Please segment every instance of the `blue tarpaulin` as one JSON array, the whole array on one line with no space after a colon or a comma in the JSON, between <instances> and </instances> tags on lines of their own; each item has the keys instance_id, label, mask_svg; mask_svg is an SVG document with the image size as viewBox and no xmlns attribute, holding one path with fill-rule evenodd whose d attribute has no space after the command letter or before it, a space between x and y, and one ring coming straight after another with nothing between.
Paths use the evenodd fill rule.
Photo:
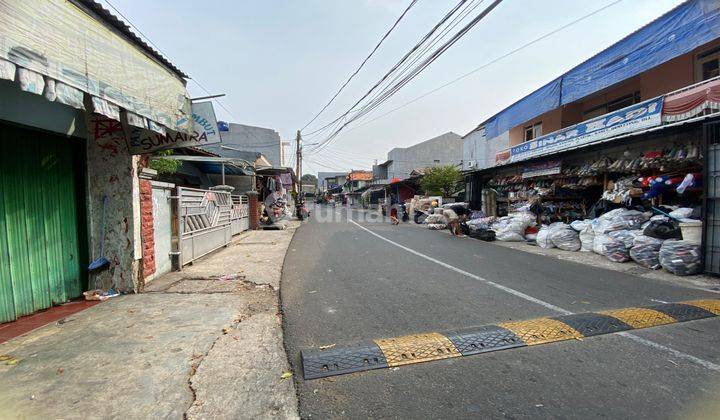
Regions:
<instances>
[{"instance_id":1,"label":"blue tarpaulin","mask_svg":"<svg viewBox=\"0 0 720 420\"><path fill-rule=\"evenodd\" d=\"M525 122L543 113L559 107L560 105L560 79L556 79L530 94L521 100L510 106L489 120L486 124L486 138L493 138L513 127Z\"/></svg>"},{"instance_id":2,"label":"blue tarpaulin","mask_svg":"<svg viewBox=\"0 0 720 420\"><path fill-rule=\"evenodd\" d=\"M696 0L686 2L571 70L563 76L562 91L562 104L570 103L648 70L676 57L689 52L701 45L720 37L720 11L717 0Z\"/></svg>"},{"instance_id":3,"label":"blue tarpaulin","mask_svg":"<svg viewBox=\"0 0 720 420\"><path fill-rule=\"evenodd\" d=\"M568 72L505 109L485 122L487 138L491 139L508 130L532 119L563 104L568 104L637 75L676 57L691 51L697 47L720 37L720 2L716 0L689 0L610 47L572 69Z\"/></svg>"}]
</instances>

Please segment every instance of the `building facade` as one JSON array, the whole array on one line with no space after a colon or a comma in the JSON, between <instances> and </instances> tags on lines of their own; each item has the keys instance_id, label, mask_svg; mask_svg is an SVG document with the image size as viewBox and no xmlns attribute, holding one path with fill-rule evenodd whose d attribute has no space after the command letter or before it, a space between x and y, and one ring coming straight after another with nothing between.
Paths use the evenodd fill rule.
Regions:
<instances>
[{"instance_id":1,"label":"building facade","mask_svg":"<svg viewBox=\"0 0 720 420\"><path fill-rule=\"evenodd\" d=\"M144 280L156 270L151 240L153 234L151 209L141 207L142 198L140 173L147 165L147 159L138 149L188 140L192 133L191 104L185 87L186 75L142 41L123 23L94 1L30 0L22 2L0 1L0 123L0 140L4 151L0 160L0 323L76 298L89 288L113 289L129 292L142 290ZM108 261L103 270L90 274L88 264L103 257ZM37 36L37 27L42 27L42 36Z\"/></svg>"},{"instance_id":2,"label":"building facade","mask_svg":"<svg viewBox=\"0 0 720 420\"><path fill-rule=\"evenodd\" d=\"M461 165L463 158L463 140L461 136L453 132L449 132L406 148L395 148L389 151L386 161L373 167L373 173L376 180L390 180L394 178L403 179L408 178L414 169L448 165Z\"/></svg>"},{"instance_id":3,"label":"building facade","mask_svg":"<svg viewBox=\"0 0 720 420\"><path fill-rule=\"evenodd\" d=\"M272 129L233 123L219 123L222 142L223 143L205 146L204 148L220 156L226 156L232 151L238 151L257 152L262 154L275 167L280 167L284 166L283 157L283 143L278 132Z\"/></svg>"},{"instance_id":4,"label":"building facade","mask_svg":"<svg viewBox=\"0 0 720 420\"><path fill-rule=\"evenodd\" d=\"M499 216L535 205L543 222L570 221L596 217L607 209L623 207L653 212L659 208L686 207L701 215L704 231L702 247L706 272L720 275L720 234L715 227L720 219L714 166L707 165L719 157L717 144L720 139L720 6L718 1L689 0L487 119L464 137L463 149L466 174L466 197L472 207Z\"/></svg>"}]
</instances>

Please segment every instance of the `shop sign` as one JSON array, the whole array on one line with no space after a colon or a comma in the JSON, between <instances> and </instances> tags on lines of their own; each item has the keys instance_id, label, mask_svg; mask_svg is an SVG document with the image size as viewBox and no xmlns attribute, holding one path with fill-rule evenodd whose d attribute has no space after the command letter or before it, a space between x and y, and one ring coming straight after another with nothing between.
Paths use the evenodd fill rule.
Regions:
<instances>
[{"instance_id":1,"label":"shop sign","mask_svg":"<svg viewBox=\"0 0 720 420\"><path fill-rule=\"evenodd\" d=\"M623 109L600 116L532 140L511 148L511 163L591 144L623 134L660 125L663 98L659 97L627 107Z\"/></svg>"},{"instance_id":2,"label":"shop sign","mask_svg":"<svg viewBox=\"0 0 720 420\"><path fill-rule=\"evenodd\" d=\"M552 160L554 161L549 161L528 165L523 168L522 178L524 179L542 176L553 175L561 173L561 161L557 160Z\"/></svg>"},{"instance_id":3,"label":"shop sign","mask_svg":"<svg viewBox=\"0 0 720 420\"><path fill-rule=\"evenodd\" d=\"M495 165L501 165L506 163L510 161L511 155L511 149L505 149L495 154Z\"/></svg>"},{"instance_id":4,"label":"shop sign","mask_svg":"<svg viewBox=\"0 0 720 420\"><path fill-rule=\"evenodd\" d=\"M149 129L131 126L128 127L128 146L131 154L147 154L162 150L186 147L198 147L221 142L214 111L210 102L192 104L192 116L193 130L189 133L167 129L165 135Z\"/></svg>"}]
</instances>

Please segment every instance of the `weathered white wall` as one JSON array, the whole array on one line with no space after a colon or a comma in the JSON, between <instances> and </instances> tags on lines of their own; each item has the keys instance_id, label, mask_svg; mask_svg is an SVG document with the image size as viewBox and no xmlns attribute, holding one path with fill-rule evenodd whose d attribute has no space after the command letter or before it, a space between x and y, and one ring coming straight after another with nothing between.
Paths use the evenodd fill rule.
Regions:
<instances>
[{"instance_id":1,"label":"weathered white wall","mask_svg":"<svg viewBox=\"0 0 720 420\"><path fill-rule=\"evenodd\" d=\"M460 164L463 158L463 140L457 133L449 132L444 134L409 147L403 148L394 148L388 154L388 159L392 160L392 163L388 165L388 178L391 179L395 177L402 179L407 178L413 169L452 164L455 165Z\"/></svg>"},{"instance_id":2,"label":"weathered white wall","mask_svg":"<svg viewBox=\"0 0 720 420\"><path fill-rule=\"evenodd\" d=\"M481 129L469 133L463 140L463 170L482 169L495 166L495 156L497 152L507 149L509 146L509 132L505 132L496 137L488 140L485 135L485 130Z\"/></svg>"},{"instance_id":3,"label":"weathered white wall","mask_svg":"<svg viewBox=\"0 0 720 420\"><path fill-rule=\"evenodd\" d=\"M127 292L138 291L138 265L137 260L141 258L140 250L139 195L137 184L137 172L138 158L129 154L123 131L120 123L99 115L93 114L88 119L87 163L88 227L90 240L89 253L91 261L100 257L101 231L104 195L108 195L108 200L104 230L105 234L104 241L105 256L110 262L110 268L97 275L90 274L89 287L112 288Z\"/></svg>"},{"instance_id":4,"label":"weathered white wall","mask_svg":"<svg viewBox=\"0 0 720 420\"><path fill-rule=\"evenodd\" d=\"M174 184L151 181L152 187L153 217L154 242L155 262L155 271L151 278L144 279L148 281L172 270L172 263L170 255L172 248L172 201L171 197L174 190Z\"/></svg>"}]
</instances>

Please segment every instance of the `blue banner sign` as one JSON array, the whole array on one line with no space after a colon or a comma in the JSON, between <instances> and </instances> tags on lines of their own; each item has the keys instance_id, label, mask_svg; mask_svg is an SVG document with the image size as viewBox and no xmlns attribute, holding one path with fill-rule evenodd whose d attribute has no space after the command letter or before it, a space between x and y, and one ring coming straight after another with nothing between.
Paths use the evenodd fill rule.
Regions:
<instances>
[{"instance_id":1,"label":"blue banner sign","mask_svg":"<svg viewBox=\"0 0 720 420\"><path fill-rule=\"evenodd\" d=\"M623 134L660 125L663 97L646 101L606 114L534 139L511 148L511 162L516 162L595 143Z\"/></svg>"}]
</instances>

